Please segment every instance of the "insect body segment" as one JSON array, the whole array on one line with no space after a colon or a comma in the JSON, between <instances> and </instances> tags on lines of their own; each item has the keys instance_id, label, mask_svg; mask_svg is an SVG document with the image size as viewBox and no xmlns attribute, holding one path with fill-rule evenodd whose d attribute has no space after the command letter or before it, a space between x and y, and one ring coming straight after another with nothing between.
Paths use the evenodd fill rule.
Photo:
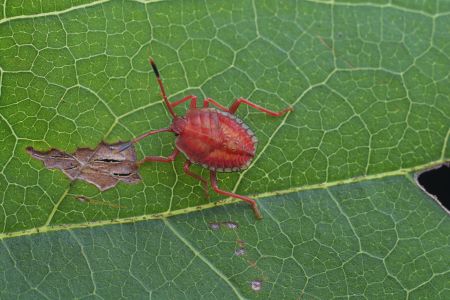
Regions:
<instances>
[{"instance_id":1,"label":"insect body segment","mask_svg":"<svg viewBox=\"0 0 450 300\"><path fill-rule=\"evenodd\" d=\"M194 173L189 169L192 163L200 165L210 170L210 182L214 191L219 194L240 199L250 204L257 219L261 219L262 217L255 200L245 196L222 190L218 186L216 172L231 172L243 170L249 166L255 155L257 143L257 138L251 129L240 119L233 114L242 103L272 116L281 116L294 109L289 107L279 112L269 110L243 98L238 98L228 109L209 97L203 101L203 107L197 108L197 96L188 96L175 102L169 102L157 67L153 60L149 60L157 79L164 102L173 118L173 122L169 128L150 131L134 139L120 151L148 136L161 132L174 132L177 136L175 143L176 147L171 155L167 157L151 156L145 157L139 164L152 161L163 162L173 162L181 151L187 158L183 169L186 174L200 181L207 194L207 180L199 175ZM178 116L172 108L190 100L189 109L185 116ZM208 107L210 104L217 108Z\"/></svg>"},{"instance_id":2,"label":"insect body segment","mask_svg":"<svg viewBox=\"0 0 450 300\"><path fill-rule=\"evenodd\" d=\"M252 131L243 123L236 122L237 118L233 115L213 108L206 108L202 109L192 109L188 111L185 117L185 123L184 128L180 131L176 141L176 147L186 155L191 162L198 164L213 171L224 172L229 172L241 170L248 167L255 154L256 148L256 139Z\"/></svg>"}]
</instances>

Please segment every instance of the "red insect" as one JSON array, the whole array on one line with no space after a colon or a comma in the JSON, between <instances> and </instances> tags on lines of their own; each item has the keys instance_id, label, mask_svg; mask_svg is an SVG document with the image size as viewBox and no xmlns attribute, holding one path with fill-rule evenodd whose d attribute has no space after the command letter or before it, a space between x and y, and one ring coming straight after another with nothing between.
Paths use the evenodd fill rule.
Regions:
<instances>
[{"instance_id":1,"label":"red insect","mask_svg":"<svg viewBox=\"0 0 450 300\"><path fill-rule=\"evenodd\" d=\"M251 205L257 219L263 218L254 199L222 190L217 186L216 172L231 172L240 171L248 167L255 155L257 143L257 138L248 126L240 119L234 115L240 104L245 104L272 116L280 116L294 109L290 107L278 112L271 111L247 100L242 98L237 99L228 109L210 98L204 99L202 108L197 108L197 97L192 95L171 103L168 99L158 70L154 61L150 58L150 63L156 76L164 102L173 118L171 127L150 131L134 139L123 147L121 151L148 136L162 132L173 132L177 136L173 153L167 157L153 156L145 157L139 164L146 162L172 162L181 151L187 159L184 165L184 173L202 182L205 192L208 187L207 180L199 175L194 173L189 169L192 163L200 165L210 170L210 181L213 189L216 193L240 199L247 202ZM172 108L190 100L190 106L185 116L178 116ZM217 107L218 108L209 108L209 103Z\"/></svg>"}]
</instances>

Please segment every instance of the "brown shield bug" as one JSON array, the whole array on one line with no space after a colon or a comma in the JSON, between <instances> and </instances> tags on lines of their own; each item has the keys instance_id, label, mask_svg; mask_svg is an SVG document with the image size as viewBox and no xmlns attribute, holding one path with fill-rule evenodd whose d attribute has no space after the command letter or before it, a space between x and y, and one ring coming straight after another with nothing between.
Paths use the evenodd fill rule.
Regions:
<instances>
[{"instance_id":1,"label":"brown shield bug","mask_svg":"<svg viewBox=\"0 0 450 300\"><path fill-rule=\"evenodd\" d=\"M271 116L280 116L294 109L289 107L279 112L269 110L243 98L238 98L228 109L210 98L203 99L203 107L197 107L197 97L192 95L174 102L169 102L157 67L154 61L150 58L150 63L156 76L164 102L173 118L172 124L167 128L150 131L134 139L120 149L122 151L146 137L161 132L173 132L176 136L175 149L169 157L147 156L137 164L148 162L173 162L180 152L184 154L187 159L184 165L184 173L200 181L207 192L208 185L207 180L189 169L192 164L197 164L210 170L210 180L213 190L219 194L240 199L250 204L257 219L263 218L254 199L223 190L217 186L217 172L236 172L248 168L255 155L257 144L257 138L251 129L240 119L234 115L239 105L245 104ZM185 116L178 116L173 108L190 100L189 108ZM214 105L216 108L208 107Z\"/></svg>"}]
</instances>

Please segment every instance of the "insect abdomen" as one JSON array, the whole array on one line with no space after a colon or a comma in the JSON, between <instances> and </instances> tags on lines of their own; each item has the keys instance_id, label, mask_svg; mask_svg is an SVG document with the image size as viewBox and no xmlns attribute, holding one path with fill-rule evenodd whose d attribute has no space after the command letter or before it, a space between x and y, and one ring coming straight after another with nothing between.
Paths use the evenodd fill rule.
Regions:
<instances>
[{"instance_id":1,"label":"insect abdomen","mask_svg":"<svg viewBox=\"0 0 450 300\"><path fill-rule=\"evenodd\" d=\"M229 113L210 108L205 108L201 109L193 109L189 110L185 117L185 125L182 132L180 132L176 142L177 148L185 154L189 160L195 163L200 164L206 168L222 172L238 171L247 167L253 158L255 153L257 142L255 135L240 119Z\"/></svg>"}]
</instances>

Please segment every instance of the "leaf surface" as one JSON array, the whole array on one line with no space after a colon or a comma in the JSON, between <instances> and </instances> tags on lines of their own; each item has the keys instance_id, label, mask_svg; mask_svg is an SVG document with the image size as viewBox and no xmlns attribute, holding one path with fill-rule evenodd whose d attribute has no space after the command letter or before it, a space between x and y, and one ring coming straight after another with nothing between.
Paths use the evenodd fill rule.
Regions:
<instances>
[{"instance_id":1,"label":"leaf surface","mask_svg":"<svg viewBox=\"0 0 450 300\"><path fill-rule=\"evenodd\" d=\"M296 1L277 2L268 0L215 2L173 1L146 3L131 1L36 1L30 6L16 0L0 3L0 210L0 236L3 248L1 258L19 280L12 286L4 276L5 296L20 292L47 298L115 295L116 290L106 284L115 280L120 291L140 295L158 290L162 297L248 297L259 296L328 298L351 295L388 297L437 296L447 289L443 258L448 255L448 217L408 180L413 171L445 162L450 156L450 73L450 5L448 1ZM230 199L208 203L199 184L182 172L184 158L180 156L174 164L151 163L141 169L142 184L132 186L121 184L105 193L85 182L70 182L60 171L49 170L26 154L27 146L43 151L53 148L70 153L81 147L94 148L103 140L110 143L126 141L149 130L167 127L172 122L162 102L148 60L151 55L157 63L172 102L192 93L202 99L209 96L225 106L241 96L275 111L292 105L296 111L278 119L241 106L237 113L257 135L260 142L255 160L247 171L219 176L223 188L260 199L266 219L255 225L250 210L244 205L204 211L216 204L231 203ZM139 157L170 154L174 146L174 136L162 134L145 139L137 147ZM211 231L207 224L237 219L240 229L233 231ZM165 217L203 210L168 220L94 228L96 226ZM235 258L236 238L246 240L248 256ZM69 274L68 259L80 259L79 277ZM65 276L54 275L46 266L50 258ZM248 282L262 280L262 290L254 294ZM54 289L59 286L72 287L64 295ZM27 238L25 234L58 230ZM126 256L128 246L138 258ZM33 279L32 269L43 271ZM29 258L42 251L39 260ZM118 251L108 257L109 247ZM79 202L81 196L94 201ZM193 170L208 176L200 167ZM181 115L186 106L176 109ZM78 254L68 255L70 248Z\"/></svg>"},{"instance_id":2,"label":"leaf surface","mask_svg":"<svg viewBox=\"0 0 450 300\"><path fill-rule=\"evenodd\" d=\"M444 299L450 288L448 267L450 220L446 213L418 189L408 176L398 176L389 178L267 198L259 201L265 220L255 222L251 213L244 213L242 205L236 204L158 221L150 221L82 229L68 230L4 240L0 245L1 252L0 259L3 271L1 297L8 298L18 294L26 298L79 298L91 296L98 298L142 298L153 297L157 299L202 298L236 299L240 298L309 299L329 299L348 296L371 299ZM261 281L261 289L257 292L252 289L252 281ZM227 226L226 221L233 221L233 226Z\"/></svg>"}]
</instances>

